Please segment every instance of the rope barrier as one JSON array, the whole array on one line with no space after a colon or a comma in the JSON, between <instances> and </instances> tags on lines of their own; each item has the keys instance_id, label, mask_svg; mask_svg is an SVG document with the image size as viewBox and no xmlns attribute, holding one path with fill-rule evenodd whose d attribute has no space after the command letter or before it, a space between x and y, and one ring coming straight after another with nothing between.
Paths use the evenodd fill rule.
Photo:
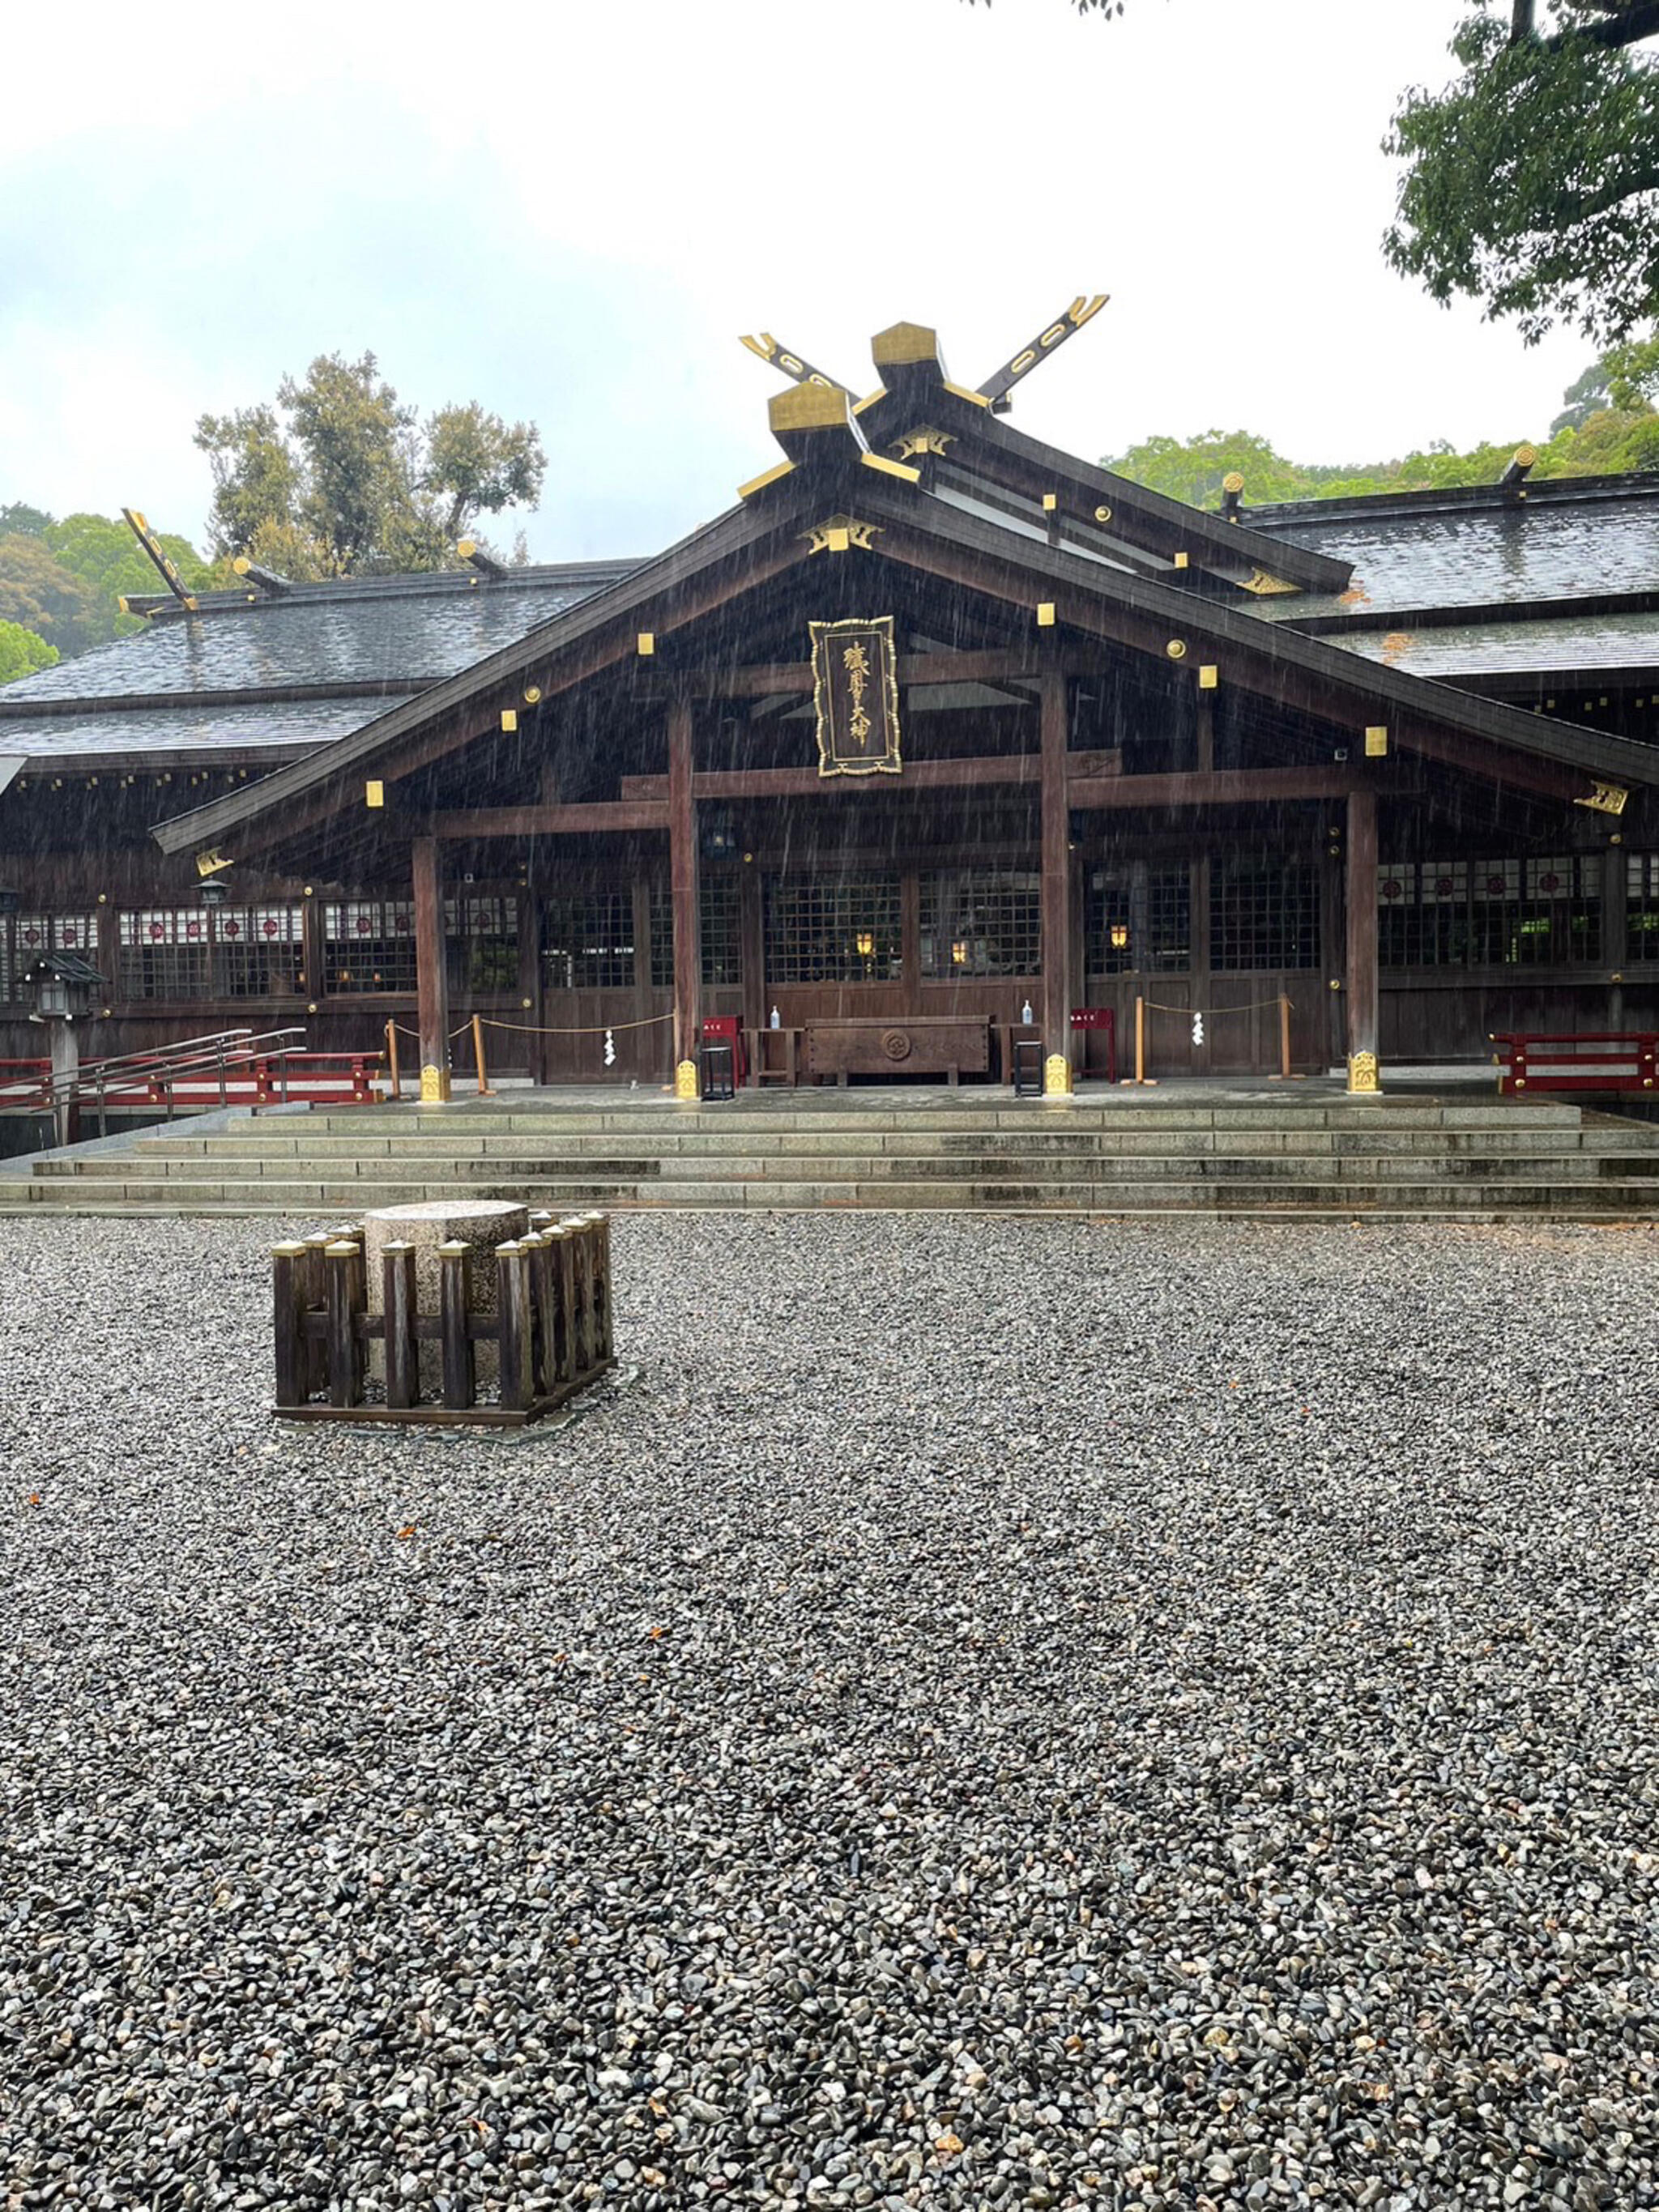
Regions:
<instances>
[{"instance_id":1,"label":"rope barrier","mask_svg":"<svg viewBox=\"0 0 1659 2212\"><path fill-rule=\"evenodd\" d=\"M623 1023L620 1022L580 1027L551 1027L507 1023L487 1017L481 1017L483 1026L523 1034L550 1036L602 1036L614 1032L641 1029L674 1020L673 1013L670 1012L655 1016Z\"/></svg>"},{"instance_id":2,"label":"rope barrier","mask_svg":"<svg viewBox=\"0 0 1659 2212\"><path fill-rule=\"evenodd\" d=\"M1282 1002L1294 1012L1294 1002L1275 997L1240 1006L1220 1006L1212 1009L1190 1006L1177 1006L1147 1000L1141 1001L1148 1010L1167 1012L1190 1019L1194 1015L1201 1013L1206 1020L1219 1015L1239 1013L1270 1007L1278 1007Z\"/></svg>"}]
</instances>

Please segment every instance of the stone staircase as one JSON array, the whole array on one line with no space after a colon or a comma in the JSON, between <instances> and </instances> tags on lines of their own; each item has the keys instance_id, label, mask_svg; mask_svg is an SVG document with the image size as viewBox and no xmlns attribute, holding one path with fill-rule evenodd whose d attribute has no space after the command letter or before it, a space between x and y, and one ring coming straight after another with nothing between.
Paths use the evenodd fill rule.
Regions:
<instances>
[{"instance_id":1,"label":"stone staircase","mask_svg":"<svg viewBox=\"0 0 1659 2212\"><path fill-rule=\"evenodd\" d=\"M1456 1103L1413 1096L1354 1102L1328 1091L1258 1098L1129 1096L1121 1091L1058 1104L914 1093L902 1106L870 1094L795 1093L695 1109L659 1101L501 1100L248 1115L205 1133L182 1123L117 1150L79 1151L36 1160L31 1174L0 1178L0 1211L340 1217L383 1206L455 1195L521 1197L544 1207L956 1209L1118 1215L1206 1214L1457 1218L1659 1219L1659 1127L1562 1103Z\"/></svg>"}]
</instances>

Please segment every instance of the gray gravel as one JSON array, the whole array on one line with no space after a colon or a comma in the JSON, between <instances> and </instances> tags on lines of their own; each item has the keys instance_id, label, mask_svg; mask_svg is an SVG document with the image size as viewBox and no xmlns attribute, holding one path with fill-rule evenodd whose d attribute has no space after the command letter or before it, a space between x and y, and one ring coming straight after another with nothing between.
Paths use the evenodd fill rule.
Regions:
<instances>
[{"instance_id":1,"label":"gray gravel","mask_svg":"<svg viewBox=\"0 0 1659 2212\"><path fill-rule=\"evenodd\" d=\"M639 1376L562 1433L514 1443L281 1427L266 1418L264 1231L215 1224L0 1220L0 2190L15 2208L761 2205L1510 2208L1587 2212L1659 2204L1655 1511L1659 1231L1144 1225L801 1217L625 1219L616 1231L621 1350Z\"/></svg>"}]
</instances>

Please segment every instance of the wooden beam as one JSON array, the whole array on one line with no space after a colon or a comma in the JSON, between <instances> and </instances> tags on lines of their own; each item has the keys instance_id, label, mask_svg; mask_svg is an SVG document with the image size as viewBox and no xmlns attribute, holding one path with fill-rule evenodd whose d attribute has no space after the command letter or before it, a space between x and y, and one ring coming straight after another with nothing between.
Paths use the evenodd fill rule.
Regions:
<instances>
[{"instance_id":1,"label":"wooden beam","mask_svg":"<svg viewBox=\"0 0 1659 2212\"><path fill-rule=\"evenodd\" d=\"M1201 773L1168 773L1109 777L1072 777L1067 787L1067 804L1074 808L1120 811L1140 808L1170 809L1279 803L1300 800L1324 802L1376 784L1381 779L1359 764L1324 768L1299 766Z\"/></svg>"},{"instance_id":2,"label":"wooden beam","mask_svg":"<svg viewBox=\"0 0 1659 2212\"><path fill-rule=\"evenodd\" d=\"M432 835L450 838L539 837L588 833L659 831L669 828L669 805L666 798L485 809L447 811L428 817L423 827Z\"/></svg>"},{"instance_id":3,"label":"wooden beam","mask_svg":"<svg viewBox=\"0 0 1659 2212\"><path fill-rule=\"evenodd\" d=\"M670 861L673 929L675 1065L677 1072L687 1062L696 1063L701 1024L701 952L696 809L694 788L694 718L690 701L683 696L671 703L667 720Z\"/></svg>"},{"instance_id":4,"label":"wooden beam","mask_svg":"<svg viewBox=\"0 0 1659 2212\"><path fill-rule=\"evenodd\" d=\"M1000 647L957 653L911 653L899 656L896 673L901 688L961 683L997 684L1036 681L1040 672L1035 656L1026 649ZM694 696L703 698L757 698L812 692L813 678L811 662L757 664L735 668L692 672L684 678ZM1095 664L1076 654L1064 665L1066 674L1087 673Z\"/></svg>"}]
</instances>

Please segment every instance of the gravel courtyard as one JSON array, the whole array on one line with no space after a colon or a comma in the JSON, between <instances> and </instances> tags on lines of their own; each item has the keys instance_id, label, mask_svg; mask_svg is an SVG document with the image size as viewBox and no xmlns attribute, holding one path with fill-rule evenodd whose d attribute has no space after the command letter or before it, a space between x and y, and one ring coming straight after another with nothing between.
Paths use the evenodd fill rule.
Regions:
<instances>
[{"instance_id":1,"label":"gravel courtyard","mask_svg":"<svg viewBox=\"0 0 1659 2212\"><path fill-rule=\"evenodd\" d=\"M565 1431L511 1441L283 1427L268 1419L266 1224L0 1220L0 2203L17 2208L764 2206L1551 2208L1659 2207L1658 1232L678 1217L622 1219L615 1233L622 1384Z\"/></svg>"}]
</instances>

